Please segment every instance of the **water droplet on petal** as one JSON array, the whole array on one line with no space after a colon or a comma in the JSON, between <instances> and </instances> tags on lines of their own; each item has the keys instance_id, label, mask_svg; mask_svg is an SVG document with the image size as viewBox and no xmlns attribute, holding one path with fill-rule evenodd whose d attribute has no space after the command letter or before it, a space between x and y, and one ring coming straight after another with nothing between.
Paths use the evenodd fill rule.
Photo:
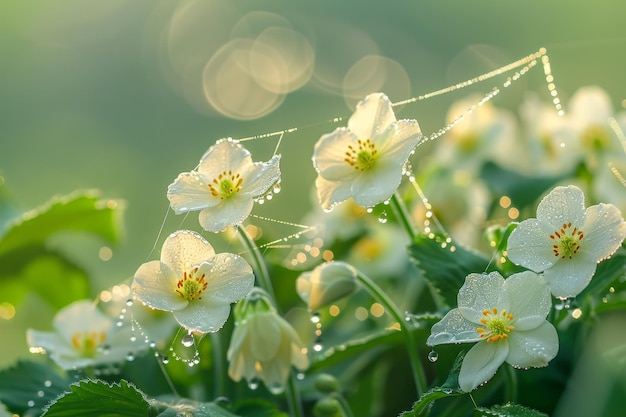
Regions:
<instances>
[{"instance_id":1,"label":"water droplet on petal","mask_svg":"<svg viewBox=\"0 0 626 417\"><path fill-rule=\"evenodd\" d=\"M252 379L248 381L248 386L251 390L255 390L258 388L259 384L258 380L254 379Z\"/></svg>"},{"instance_id":2,"label":"water droplet on petal","mask_svg":"<svg viewBox=\"0 0 626 417\"><path fill-rule=\"evenodd\" d=\"M161 362L164 364L168 364L169 362L169 357L164 355L161 358Z\"/></svg>"},{"instance_id":3,"label":"water droplet on petal","mask_svg":"<svg viewBox=\"0 0 626 417\"><path fill-rule=\"evenodd\" d=\"M280 384L273 384L269 386L268 385L268 389L272 394L277 395L281 394L284 390L284 387Z\"/></svg>"},{"instance_id":4,"label":"water droplet on petal","mask_svg":"<svg viewBox=\"0 0 626 417\"><path fill-rule=\"evenodd\" d=\"M131 335L130 337L130 341L133 342L135 342L137 339L135 335Z\"/></svg>"},{"instance_id":5,"label":"water droplet on petal","mask_svg":"<svg viewBox=\"0 0 626 417\"><path fill-rule=\"evenodd\" d=\"M276 184L273 189L274 194L275 193L279 193L281 191L281 187L280 184Z\"/></svg>"},{"instance_id":6,"label":"water droplet on petal","mask_svg":"<svg viewBox=\"0 0 626 417\"><path fill-rule=\"evenodd\" d=\"M132 306L133 305L133 301L132 299L128 299L126 302L127 307L128 306Z\"/></svg>"},{"instance_id":7,"label":"water droplet on petal","mask_svg":"<svg viewBox=\"0 0 626 417\"><path fill-rule=\"evenodd\" d=\"M133 352L129 352L126 356L126 360L129 361L133 361L135 360L135 356L134 356Z\"/></svg>"},{"instance_id":8,"label":"water droplet on petal","mask_svg":"<svg viewBox=\"0 0 626 417\"><path fill-rule=\"evenodd\" d=\"M387 217L387 213L384 211L379 215L378 220L379 222L383 224L387 223L388 219Z\"/></svg>"},{"instance_id":9,"label":"water droplet on petal","mask_svg":"<svg viewBox=\"0 0 626 417\"><path fill-rule=\"evenodd\" d=\"M433 363L437 361L438 359L438 353L434 350L432 350L428 355L428 360Z\"/></svg>"},{"instance_id":10,"label":"water droplet on petal","mask_svg":"<svg viewBox=\"0 0 626 417\"><path fill-rule=\"evenodd\" d=\"M321 342L321 339L317 339L314 344L313 347L314 351L319 352L323 349L323 346Z\"/></svg>"},{"instance_id":11,"label":"water droplet on petal","mask_svg":"<svg viewBox=\"0 0 626 417\"><path fill-rule=\"evenodd\" d=\"M191 347L194 343L194 338L192 334L187 334L183 336L181 342L185 347Z\"/></svg>"}]
</instances>

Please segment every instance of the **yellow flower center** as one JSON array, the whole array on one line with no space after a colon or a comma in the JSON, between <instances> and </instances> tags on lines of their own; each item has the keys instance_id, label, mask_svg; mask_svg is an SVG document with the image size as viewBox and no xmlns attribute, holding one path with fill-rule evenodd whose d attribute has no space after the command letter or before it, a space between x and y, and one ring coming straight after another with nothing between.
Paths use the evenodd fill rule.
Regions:
<instances>
[{"instance_id":1,"label":"yellow flower center","mask_svg":"<svg viewBox=\"0 0 626 417\"><path fill-rule=\"evenodd\" d=\"M599 150L606 149L611 141L611 135L609 131L603 126L599 125L591 125L582 132L581 136L581 140L584 146L589 149L595 150Z\"/></svg>"},{"instance_id":2,"label":"yellow flower center","mask_svg":"<svg viewBox=\"0 0 626 417\"><path fill-rule=\"evenodd\" d=\"M95 357L97 353L97 348L106 341L106 334L103 332L98 332L94 331L88 332L79 332L74 333L71 339L72 346L78 351L80 352L83 357Z\"/></svg>"},{"instance_id":3,"label":"yellow flower center","mask_svg":"<svg viewBox=\"0 0 626 417\"><path fill-rule=\"evenodd\" d=\"M488 342L494 342L508 338L509 333L515 328L510 324L513 320L513 315L504 310L501 313L497 308L493 308L490 310L487 309L482 312L483 316L480 321L484 325L476 329L480 337Z\"/></svg>"},{"instance_id":4,"label":"yellow flower center","mask_svg":"<svg viewBox=\"0 0 626 417\"><path fill-rule=\"evenodd\" d=\"M212 195L221 199L226 199L240 191L243 180L238 172L235 174L230 170L223 172L216 177L208 186Z\"/></svg>"},{"instance_id":5,"label":"yellow flower center","mask_svg":"<svg viewBox=\"0 0 626 417\"><path fill-rule=\"evenodd\" d=\"M189 301L202 299L201 293L207 288L208 284L205 280L205 273L198 275L198 268L194 268L192 272L184 272L182 278L177 283L177 287L176 292L184 299Z\"/></svg>"},{"instance_id":6,"label":"yellow flower center","mask_svg":"<svg viewBox=\"0 0 626 417\"><path fill-rule=\"evenodd\" d=\"M344 161L359 171L364 171L372 169L375 165L378 159L379 155L376 145L372 143L370 139L362 140L359 139L356 146L348 145L348 149L345 153Z\"/></svg>"},{"instance_id":7,"label":"yellow flower center","mask_svg":"<svg viewBox=\"0 0 626 417\"><path fill-rule=\"evenodd\" d=\"M572 222L566 224L564 223L561 228L550 235L550 238L553 242L553 250L554 256L563 259L570 259L580 250L580 242L584 237L583 231L574 226L572 229Z\"/></svg>"}]
</instances>

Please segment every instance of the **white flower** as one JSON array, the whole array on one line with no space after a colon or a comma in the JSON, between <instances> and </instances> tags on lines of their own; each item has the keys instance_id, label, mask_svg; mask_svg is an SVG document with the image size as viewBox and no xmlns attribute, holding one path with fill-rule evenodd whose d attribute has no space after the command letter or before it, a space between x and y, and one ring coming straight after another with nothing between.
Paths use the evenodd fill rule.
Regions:
<instances>
[{"instance_id":1,"label":"white flower","mask_svg":"<svg viewBox=\"0 0 626 417\"><path fill-rule=\"evenodd\" d=\"M218 331L224 324L230 313L230 304L236 302L250 292L254 284L254 275L251 268L244 259L237 255L228 253L215 254L213 247L197 233L183 230L171 234L165 241L162 248L160 261L151 261L140 266L135 274L132 288L135 297L151 308L172 312L178 323L188 330L205 333Z\"/></svg>"},{"instance_id":2,"label":"white flower","mask_svg":"<svg viewBox=\"0 0 626 417\"><path fill-rule=\"evenodd\" d=\"M442 344L468 342L477 342L464 357L459 376L460 389L467 392L471 391L491 378L503 362L522 368L546 366L558 353L558 335L553 325L545 320L551 306L550 290L542 277L529 271L511 275L506 281L497 271L487 274L469 274L458 294L458 307L448 312L441 321L433 326L427 344L431 346Z\"/></svg>"},{"instance_id":3,"label":"white flower","mask_svg":"<svg viewBox=\"0 0 626 417\"><path fill-rule=\"evenodd\" d=\"M32 352L43 353L49 353L52 360L64 369L71 369L117 363L125 361L128 354L148 346L143 344L134 345L131 341L131 334L128 330L128 326L120 327L116 326L113 319L99 310L91 300L79 300L58 311L53 320L54 331L40 331L31 329L27 329L27 340Z\"/></svg>"},{"instance_id":4,"label":"white flower","mask_svg":"<svg viewBox=\"0 0 626 417\"><path fill-rule=\"evenodd\" d=\"M310 365L306 350L292 326L277 313L259 289L255 291L235 308L236 325L227 354L227 358L230 363L228 373L235 382L245 378L251 387L260 379L272 393L277 394L283 392L292 365L299 370L303 371Z\"/></svg>"},{"instance_id":5,"label":"white flower","mask_svg":"<svg viewBox=\"0 0 626 417\"><path fill-rule=\"evenodd\" d=\"M206 231L217 232L223 231L227 227L241 224L249 215L253 207L254 200L263 196L280 181L279 155L275 155L267 162L253 162L249 152L237 142L229 138L217 141L203 156L196 170L189 172L181 173L175 181L168 188L167 196L175 213L179 214L200 209L199 220L201 225Z\"/></svg>"},{"instance_id":6,"label":"white flower","mask_svg":"<svg viewBox=\"0 0 626 417\"><path fill-rule=\"evenodd\" d=\"M347 128L338 128L330 134L323 135L315 145L313 163L318 175L316 182L318 198L323 209L330 210L337 204L351 198L360 206L371 207L390 198L401 182L403 168L410 155L423 138L417 120L404 120L396 121L389 99L383 93L375 93L368 96L358 104L354 113L349 119Z\"/></svg>"},{"instance_id":7,"label":"white flower","mask_svg":"<svg viewBox=\"0 0 626 417\"><path fill-rule=\"evenodd\" d=\"M538 205L536 219L528 219L521 222L509 237L507 251L509 259L513 262L536 272L542 272L550 287L554 296L563 298L576 296L588 285L596 269L597 263L613 254L619 247L626 236L626 224L618 208L611 204L602 204L591 206L585 209L583 192L576 186L565 187L559 186L550 192Z\"/></svg>"},{"instance_id":8,"label":"white flower","mask_svg":"<svg viewBox=\"0 0 626 417\"><path fill-rule=\"evenodd\" d=\"M330 304L354 292L356 288L356 270L351 266L343 262L327 262L316 267L313 271L302 273L296 280L296 290L301 299L307 303L309 310L313 311Z\"/></svg>"}]
</instances>

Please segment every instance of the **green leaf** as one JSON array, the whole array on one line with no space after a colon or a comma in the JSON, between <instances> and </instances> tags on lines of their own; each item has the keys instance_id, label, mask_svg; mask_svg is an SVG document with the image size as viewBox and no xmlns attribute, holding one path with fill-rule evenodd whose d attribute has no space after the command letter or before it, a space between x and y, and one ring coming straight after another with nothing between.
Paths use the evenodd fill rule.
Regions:
<instances>
[{"instance_id":1,"label":"green leaf","mask_svg":"<svg viewBox=\"0 0 626 417\"><path fill-rule=\"evenodd\" d=\"M89 232L100 236L112 243L118 242L121 237L121 229L120 224L121 216L120 203L113 200L101 200L97 191L76 192L66 196L55 197L43 206L25 213L17 219L9 223L7 230L0 239L0 256L11 252L23 246L43 244L50 236L59 231L68 230Z\"/></svg>"},{"instance_id":2,"label":"green leaf","mask_svg":"<svg viewBox=\"0 0 626 417\"><path fill-rule=\"evenodd\" d=\"M239 415L249 417L288 417L288 414L279 410L275 404L260 398L255 398L251 399L236 402L233 407L233 411Z\"/></svg>"},{"instance_id":3,"label":"green leaf","mask_svg":"<svg viewBox=\"0 0 626 417\"><path fill-rule=\"evenodd\" d=\"M549 188L555 184L561 179L570 175L566 175L553 177L529 177L513 171L503 168L492 162L487 162L481 167L480 178L484 180L490 189L497 195L505 195L510 197L515 207L521 208L533 203Z\"/></svg>"},{"instance_id":4,"label":"green leaf","mask_svg":"<svg viewBox=\"0 0 626 417\"><path fill-rule=\"evenodd\" d=\"M548 417L548 415L533 409L532 409L515 404L508 404L501 406L495 406L489 409L481 407L476 408L473 415L475 417Z\"/></svg>"},{"instance_id":5,"label":"green leaf","mask_svg":"<svg viewBox=\"0 0 626 417\"><path fill-rule=\"evenodd\" d=\"M152 410L149 416L162 417L238 417L238 416L224 409L214 402L202 403L184 399L178 399L174 401L170 400L166 401L154 400L151 401Z\"/></svg>"},{"instance_id":6,"label":"green leaf","mask_svg":"<svg viewBox=\"0 0 626 417\"><path fill-rule=\"evenodd\" d=\"M441 237L430 238L426 235L420 235L410 247L410 255L424 274L424 276L436 290L445 304L449 307L456 306L458 291L465 281L466 276L471 273L479 273L496 270L495 265L490 265L489 260L477 253L468 250L452 242L447 242Z\"/></svg>"},{"instance_id":7,"label":"green leaf","mask_svg":"<svg viewBox=\"0 0 626 417\"><path fill-rule=\"evenodd\" d=\"M2 301L16 305L20 303L24 295L29 292L37 293L40 297L54 307L58 309L78 299L90 297L88 276L84 270L58 253L41 246L33 246L14 251L11 255L11 260L4 262L3 257L0 257L0 264L6 267L0 271L0 292L2 296Z\"/></svg>"},{"instance_id":8,"label":"green leaf","mask_svg":"<svg viewBox=\"0 0 626 417\"><path fill-rule=\"evenodd\" d=\"M89 416L112 417L116 416L139 417L145 417L149 415L150 405L142 392L123 379L119 384L109 384L103 381L95 380L83 380L70 386L71 391L64 394L60 397L45 410L43 416L50 417L80 417Z\"/></svg>"},{"instance_id":9,"label":"green leaf","mask_svg":"<svg viewBox=\"0 0 626 417\"><path fill-rule=\"evenodd\" d=\"M38 362L24 361L20 361L14 366L0 371L0 402L4 403L8 408L14 412L22 414L25 410L33 408L41 410L46 404L55 399L66 390L71 381L66 377L58 374L56 370L44 364Z\"/></svg>"},{"instance_id":10,"label":"green leaf","mask_svg":"<svg viewBox=\"0 0 626 417\"><path fill-rule=\"evenodd\" d=\"M623 279L626 275L626 250L622 247L608 259L605 260L599 263L593 278L590 283L581 294L583 297L587 295L603 296L608 292L610 287L617 287L624 286Z\"/></svg>"},{"instance_id":11,"label":"green leaf","mask_svg":"<svg viewBox=\"0 0 626 417\"><path fill-rule=\"evenodd\" d=\"M455 389L443 387L434 387L422 395L418 401L414 403L412 410L403 413L398 417L418 417L424 415L429 409L433 401L443 398L464 395L465 393L459 389Z\"/></svg>"},{"instance_id":12,"label":"green leaf","mask_svg":"<svg viewBox=\"0 0 626 417\"><path fill-rule=\"evenodd\" d=\"M26 213L11 222L0 240L0 293L2 297L1 301L17 305L26 293L35 292L54 307L59 308L75 300L89 297L89 281L85 271L62 254L47 247L46 242L49 237L58 232L67 230L88 232L103 237L113 244L119 240L121 232L120 221L122 212L117 207L118 203L111 200L101 200L95 192L74 193L64 197L56 197L44 206Z\"/></svg>"}]
</instances>

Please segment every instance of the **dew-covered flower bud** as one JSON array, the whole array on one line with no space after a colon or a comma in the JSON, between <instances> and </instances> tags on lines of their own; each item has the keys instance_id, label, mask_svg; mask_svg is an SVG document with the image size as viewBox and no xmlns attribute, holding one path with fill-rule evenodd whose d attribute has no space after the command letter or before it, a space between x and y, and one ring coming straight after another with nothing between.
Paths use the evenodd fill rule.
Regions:
<instances>
[{"instance_id":1,"label":"dew-covered flower bud","mask_svg":"<svg viewBox=\"0 0 626 417\"><path fill-rule=\"evenodd\" d=\"M283 393L292 365L298 370L303 371L309 366L307 351L293 327L277 313L265 291L255 287L246 298L237 304L234 312L235 320L235 327L227 354L229 365L228 374L235 381L239 381L244 377L251 387L256 386L259 380L265 384L269 391L275 394Z\"/></svg>"},{"instance_id":2,"label":"dew-covered flower bud","mask_svg":"<svg viewBox=\"0 0 626 417\"><path fill-rule=\"evenodd\" d=\"M301 299L307 303L309 310L316 310L321 307L326 306L352 293L357 288L356 279L357 271L353 267L346 263L337 261L325 263L308 272L303 273L296 279L296 290Z\"/></svg>"}]
</instances>

